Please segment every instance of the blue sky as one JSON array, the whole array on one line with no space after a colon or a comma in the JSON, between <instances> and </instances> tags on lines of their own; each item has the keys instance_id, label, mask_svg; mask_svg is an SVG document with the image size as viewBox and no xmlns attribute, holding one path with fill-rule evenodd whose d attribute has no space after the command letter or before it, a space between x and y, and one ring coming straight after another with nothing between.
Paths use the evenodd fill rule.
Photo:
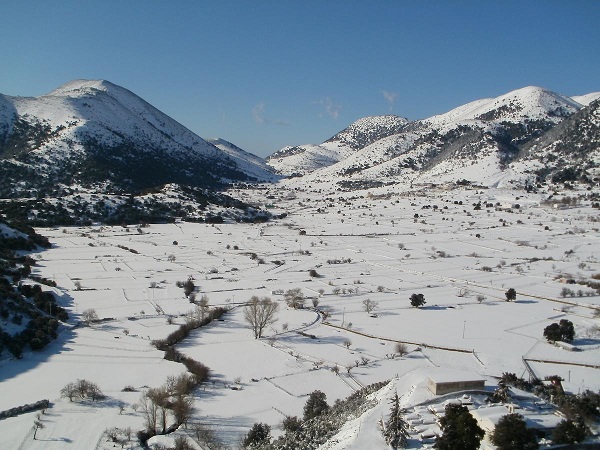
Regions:
<instances>
[{"instance_id":1,"label":"blue sky","mask_svg":"<svg viewBox=\"0 0 600 450\"><path fill-rule=\"evenodd\" d=\"M0 92L7 95L38 96L76 78L106 79L131 90L202 137L221 137L262 157L286 145L320 143L360 117L392 113L412 119L428 117L476 99L496 96L531 84L572 96L600 90L600 0L441 1L323 0L163 1L153 0L51 1L0 1L2 24L0 28L1 49Z\"/></svg>"}]
</instances>

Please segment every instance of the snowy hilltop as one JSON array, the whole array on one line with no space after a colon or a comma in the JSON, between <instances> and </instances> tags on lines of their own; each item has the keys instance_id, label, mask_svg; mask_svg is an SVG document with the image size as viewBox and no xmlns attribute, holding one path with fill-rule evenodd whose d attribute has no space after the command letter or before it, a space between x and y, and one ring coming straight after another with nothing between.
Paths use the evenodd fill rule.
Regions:
<instances>
[{"instance_id":1,"label":"snowy hilltop","mask_svg":"<svg viewBox=\"0 0 600 450\"><path fill-rule=\"evenodd\" d=\"M216 192L229 185L241 182L270 182L279 178L263 160L223 141L207 142L130 91L105 80L74 80L43 96L31 98L0 95L0 198L12 199L12 203L4 203L3 211L14 218L36 224L65 224L98 221L108 222L163 221L179 217L201 220L213 217L220 221L221 211L206 211L206 206L214 204L239 211L231 214L241 220L253 220L254 212L248 213L248 207Z\"/></svg>"},{"instance_id":2,"label":"snowy hilltop","mask_svg":"<svg viewBox=\"0 0 600 450\"><path fill-rule=\"evenodd\" d=\"M242 151L225 151L206 141L128 90L104 80L74 80L43 96L32 98L0 96L0 173L4 188L2 193L4 197L26 196L50 190L59 185L105 186L112 190L132 191L170 183L176 183L201 187L219 186L232 181L265 181L275 179L270 169L258 159Z\"/></svg>"},{"instance_id":3,"label":"snowy hilltop","mask_svg":"<svg viewBox=\"0 0 600 450\"><path fill-rule=\"evenodd\" d=\"M571 123L578 111L594 111L600 92L571 98L542 88L530 86L510 92L499 97L474 101L443 114L411 122L395 116L369 117L361 119L322 144L287 147L271 155L266 161L281 174L303 176L305 182L335 182L341 187L362 188L395 183L432 183L464 181L480 185L493 186L512 184L530 186L565 168L547 167L542 152L532 153L526 149L529 143L539 138L549 146L548 137L556 136L550 132L561 122ZM598 140L592 140L591 145L597 151L584 156L586 167L581 168L581 160L571 161L572 169L584 178L594 175L588 171L600 163L597 156ZM585 139L576 132L577 126L565 126L561 129L571 130L568 139L578 147L582 145L577 139ZM591 127L597 130L597 124L591 123Z\"/></svg>"}]
</instances>

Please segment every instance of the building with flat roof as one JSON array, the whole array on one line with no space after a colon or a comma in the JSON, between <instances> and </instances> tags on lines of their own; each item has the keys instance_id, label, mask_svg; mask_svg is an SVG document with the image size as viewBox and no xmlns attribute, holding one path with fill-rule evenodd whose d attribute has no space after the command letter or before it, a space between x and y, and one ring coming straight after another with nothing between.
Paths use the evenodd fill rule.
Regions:
<instances>
[{"instance_id":1,"label":"building with flat roof","mask_svg":"<svg viewBox=\"0 0 600 450\"><path fill-rule=\"evenodd\" d=\"M442 395L454 392L469 390L483 390L485 386L485 379L476 373L449 369L440 369L429 372L428 377L428 389L435 395Z\"/></svg>"}]
</instances>

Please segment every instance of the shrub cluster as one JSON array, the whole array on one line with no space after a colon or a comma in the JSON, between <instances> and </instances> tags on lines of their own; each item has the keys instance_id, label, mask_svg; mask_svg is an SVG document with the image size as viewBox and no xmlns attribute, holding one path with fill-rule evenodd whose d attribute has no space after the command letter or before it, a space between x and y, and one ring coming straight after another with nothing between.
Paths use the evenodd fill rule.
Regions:
<instances>
[{"instance_id":1,"label":"shrub cluster","mask_svg":"<svg viewBox=\"0 0 600 450\"><path fill-rule=\"evenodd\" d=\"M12 334L0 329L0 355L6 349L16 358L21 358L23 350L28 346L35 351L43 348L53 339L57 337L58 319L67 321L68 317L64 309L56 305L54 297L52 293L42 291L39 285L32 286L26 285L19 286L20 280L31 275L31 267L37 263L30 256L20 255L16 251L31 251L38 247L50 247L47 238L36 234L32 228L18 224L7 224L3 222L4 225L25 235L16 234L12 237L0 236L0 319L8 320L21 327L16 329ZM48 285L55 283L49 280L38 279Z\"/></svg>"},{"instance_id":2,"label":"shrub cluster","mask_svg":"<svg viewBox=\"0 0 600 450\"><path fill-rule=\"evenodd\" d=\"M208 324L214 320L219 319L227 310L224 308L219 307L213 309L202 319L194 318L181 325L178 329L169 334L166 338L152 341L152 343L158 350L167 351L171 347L180 342L187 337L191 331Z\"/></svg>"},{"instance_id":3,"label":"shrub cluster","mask_svg":"<svg viewBox=\"0 0 600 450\"><path fill-rule=\"evenodd\" d=\"M49 400L45 399L36 402L32 404L27 404L9 409L10 410L0 411L0 420L3 419L16 416L34 411L39 410L45 409L49 407Z\"/></svg>"},{"instance_id":4,"label":"shrub cluster","mask_svg":"<svg viewBox=\"0 0 600 450\"><path fill-rule=\"evenodd\" d=\"M342 259L328 259L327 262L329 264L340 264L351 263L351 258L344 258Z\"/></svg>"},{"instance_id":5,"label":"shrub cluster","mask_svg":"<svg viewBox=\"0 0 600 450\"><path fill-rule=\"evenodd\" d=\"M28 298L32 298L34 303L37 308L55 317L59 320L65 322L68 320L68 314L65 309L57 305L55 296L50 292L42 291L41 286L39 285L33 285L22 284L18 289L22 295Z\"/></svg>"},{"instance_id":6,"label":"shrub cluster","mask_svg":"<svg viewBox=\"0 0 600 450\"><path fill-rule=\"evenodd\" d=\"M134 249L129 248L123 245L117 245L117 247L130 252L134 254L139 254L139 251L138 251Z\"/></svg>"}]
</instances>

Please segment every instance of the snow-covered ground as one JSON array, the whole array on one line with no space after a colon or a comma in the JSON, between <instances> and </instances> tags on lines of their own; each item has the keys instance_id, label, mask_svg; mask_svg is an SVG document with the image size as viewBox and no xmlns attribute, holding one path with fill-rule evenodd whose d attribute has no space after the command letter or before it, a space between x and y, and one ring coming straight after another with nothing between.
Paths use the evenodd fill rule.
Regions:
<instances>
[{"instance_id":1,"label":"snow-covered ground","mask_svg":"<svg viewBox=\"0 0 600 450\"><path fill-rule=\"evenodd\" d=\"M287 218L266 224L230 224L214 225L183 223L124 228L99 226L37 230L51 240L53 248L34 255L38 260L33 273L56 281L59 303L68 309L72 322L62 328L59 339L42 352L25 354L23 360L12 361L6 352L0 357L0 411L46 398L53 404L41 418L45 426L33 440L34 413L0 421L1 448L14 449L113 448L102 432L111 427L143 429L141 413L133 409L145 387L158 387L170 376L184 372L183 365L163 360L163 354L152 347L149 341L167 336L193 307L175 283L193 277L199 296L206 294L211 305L232 308L221 320L199 329L177 347L179 351L209 366L213 379L195 392L195 422L211 426L223 441L234 448L254 422L267 422L277 436L284 416L300 416L308 395L316 389L324 391L330 404L375 381L396 380L379 393L379 405L346 427L326 449L387 448L376 427L394 390L402 397L403 405L409 407L434 398L424 387L428 372L441 368L463 370L483 376L489 389L504 371L528 378L522 357L528 360L537 377L560 375L567 391L599 390L600 322L592 313L600 306L600 296L588 287L561 283L566 279L587 280L600 272L600 236L596 210L587 202L561 210L542 203L543 195L496 189L453 191L431 188L409 194L390 187L365 192L341 193L325 184L305 191L300 180L290 180L268 190L242 190L234 193L244 200L266 204L276 213L287 212ZM253 296L269 296L280 304L277 322L257 341L244 321L242 304ZM96 382L109 399L99 403L73 402L59 396L61 387L80 378ZM563 318L574 322L578 352L570 352L546 343L542 333L546 326ZM304 310L289 309L277 292L299 287L307 298ZM81 313L91 307L106 321L89 327L76 326ZM421 292L428 303L418 309L410 306L409 296ZM409 353L403 357L393 356L396 342L406 342ZM368 314L362 307L367 298L377 303L377 309ZM505 293L511 287L517 291L516 302L505 302ZM564 287L575 290L575 297L559 295ZM329 314L326 320L313 308L313 302ZM413 449L422 445L416 437L410 439ZM122 392L125 386L133 386L139 392ZM313 268L319 277L308 275Z\"/></svg>"}]
</instances>

